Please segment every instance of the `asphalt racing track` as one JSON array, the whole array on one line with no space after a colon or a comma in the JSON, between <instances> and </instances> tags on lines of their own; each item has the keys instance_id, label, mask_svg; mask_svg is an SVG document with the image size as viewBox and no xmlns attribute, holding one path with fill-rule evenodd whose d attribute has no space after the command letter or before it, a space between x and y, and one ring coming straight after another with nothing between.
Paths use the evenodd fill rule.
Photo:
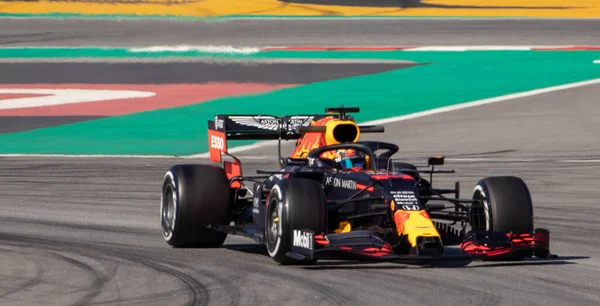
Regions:
<instances>
[{"instance_id":1,"label":"asphalt racing track","mask_svg":"<svg viewBox=\"0 0 600 306\"><path fill-rule=\"evenodd\" d=\"M351 264L339 262L324 262L312 267L279 267L260 248L245 238L230 237L223 248L211 250L189 249L172 249L162 240L158 224L160 182L168 166L190 159L62 158L0 157L0 300L3 305L42 304L141 304L259 305L270 304L314 305L321 304L375 305L467 304L472 305L594 305L600 300L600 264L598 211L600 159L600 111L597 107L600 85L590 85L390 124L382 138L401 145L400 156L417 163L434 154L446 154L449 166L457 170L457 175L436 179L435 184L452 184L455 179L462 181L462 195L469 194L476 180L487 175L519 175L527 181L533 194L536 225L551 229L552 250L560 259L514 263L473 263L466 267L423 267L400 264ZM578 22L537 22L537 42L550 45L569 39L586 44L598 44L597 30L584 35L576 31ZM246 173L252 173L256 168L275 168L275 159L260 159L273 153L272 147L240 153L246 158ZM461 26L462 21L446 21L446 28L462 27L463 31L451 32L455 41L473 41L471 34L479 29ZM412 34L424 43L437 44L435 40L428 41L428 28L416 28ZM575 34L569 37L554 33L553 27L572 29ZM32 25L59 24L64 21L30 21ZM68 31L52 33L57 42L69 40L60 38ZM120 24L114 23L110 32L114 37ZM31 44L45 39L30 35ZM20 20L14 20L13 31L17 31ZM9 21L2 20L0 27L5 29ZM377 39L377 27L369 31ZM508 32L501 35L517 37L516 33ZM344 27L349 21L335 21ZM587 26L598 29L598 22ZM509 27L518 28L518 21Z\"/></svg>"},{"instance_id":2,"label":"asphalt racing track","mask_svg":"<svg viewBox=\"0 0 600 306\"><path fill-rule=\"evenodd\" d=\"M500 18L492 20L467 19L444 20L411 19L361 19L353 20L319 19L295 20L259 19L204 22L195 21L155 20L150 21L143 19L106 21L93 19L86 20L76 19L43 19L32 22L28 19L0 19L0 45L7 47L26 46L79 46L83 45L112 46L201 45L262 46L299 45L335 45L339 46L368 45L416 46L427 45L509 45L513 44L530 45L600 45L600 22L596 20L525 20Z\"/></svg>"}]
</instances>

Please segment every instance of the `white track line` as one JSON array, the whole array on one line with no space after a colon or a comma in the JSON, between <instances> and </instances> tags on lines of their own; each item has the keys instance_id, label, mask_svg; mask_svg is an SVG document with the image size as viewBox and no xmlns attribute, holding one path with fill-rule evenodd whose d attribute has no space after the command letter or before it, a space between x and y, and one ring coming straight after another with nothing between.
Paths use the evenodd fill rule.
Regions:
<instances>
[{"instance_id":1,"label":"white track line","mask_svg":"<svg viewBox=\"0 0 600 306\"><path fill-rule=\"evenodd\" d=\"M149 53L172 52L188 52L192 51L210 53L233 54L253 54L261 52L260 48L252 47L244 47L222 46L213 46L207 45L203 46L183 45L177 45L173 46L165 45L163 46L154 46L148 47L128 48L127 50L128 52L137 53Z\"/></svg>"},{"instance_id":2,"label":"white track line","mask_svg":"<svg viewBox=\"0 0 600 306\"><path fill-rule=\"evenodd\" d=\"M515 99L569 89L596 84L600 84L600 78L591 80L556 86L539 89L518 93L480 100L459 104L406 115L371 121L362 123L368 125L376 125L392 123L443 113L453 111L489 104ZM249 145L232 148L232 149L227 152L234 153L238 153L269 146L277 145L278 141L267 141L259 142ZM208 158L210 153L206 152L201 154L193 155L190 157L204 158Z\"/></svg>"},{"instance_id":3,"label":"white track line","mask_svg":"<svg viewBox=\"0 0 600 306\"><path fill-rule=\"evenodd\" d=\"M53 157L84 158L146 158L150 159L161 158L177 158L176 156L160 155L108 155L100 154L96 155L92 154L79 155L75 154L76 155L62 154L0 154L0 157ZM186 157L179 157L182 158L188 158Z\"/></svg>"},{"instance_id":4,"label":"white track line","mask_svg":"<svg viewBox=\"0 0 600 306\"><path fill-rule=\"evenodd\" d=\"M454 105L434 109L417 113L400 116L372 121L363 123L364 124L375 125L391 123L443 113L489 104L510 100L521 98L563 90L575 88L589 85L600 84L600 79L594 79L585 81L550 87L501 96Z\"/></svg>"},{"instance_id":5,"label":"white track line","mask_svg":"<svg viewBox=\"0 0 600 306\"><path fill-rule=\"evenodd\" d=\"M528 91L469 102L450 106L443 107L421 112L400 116L366 122L360 124L375 125L393 123L433 115L459 110L494 103L548 93L575 88L589 85L600 84L600 79L594 79L585 81L550 87ZM228 153L238 153L260 148L277 145L277 141L268 140L249 145L232 148ZM5 156L39 156L84 157L122 157L149 158L149 156L139 155L128 155L124 156L118 155L33 155L26 154L10 155L0 155L0 157ZM204 153L178 157L174 156L169 156L172 158L209 158L209 152Z\"/></svg>"},{"instance_id":6,"label":"white track line","mask_svg":"<svg viewBox=\"0 0 600 306\"><path fill-rule=\"evenodd\" d=\"M2 50L40 49L75 50L96 49L105 50L124 50L127 52L135 54L140 53L161 53L170 52L174 53L197 52L215 54L254 54L266 51L286 50L297 51L308 51L312 50L325 51L364 51L395 51L419 52L428 51L455 52L472 51L547 51L551 50L572 51L574 47L576 50L589 48L596 50L599 46L573 45L437 45L427 45L423 46L413 45L398 46L394 45L366 46L339 45L323 46L243 46L221 45L163 45L132 47L118 47L105 45L103 46L90 46L72 47L56 46L34 47L30 46L18 47L1 47Z\"/></svg>"},{"instance_id":7,"label":"white track line","mask_svg":"<svg viewBox=\"0 0 600 306\"><path fill-rule=\"evenodd\" d=\"M522 162L542 162L565 163L600 163L600 159L551 159L519 158L446 158L447 161L458 162L509 162L507 163L513 162L517 163Z\"/></svg>"},{"instance_id":8,"label":"white track line","mask_svg":"<svg viewBox=\"0 0 600 306\"><path fill-rule=\"evenodd\" d=\"M600 64L600 60L594 60L593 63L596 64Z\"/></svg>"},{"instance_id":9,"label":"white track line","mask_svg":"<svg viewBox=\"0 0 600 306\"><path fill-rule=\"evenodd\" d=\"M76 154L75 155L71 154L0 154L0 157L41 157L64 158L127 158L150 159L188 159L197 158L197 155L178 156L168 155L116 155L94 154L84 154L80 155ZM240 156L235 156L238 158L248 160L263 160L275 158L277 157L260 156L248 155L249 156L242 155ZM228 157L224 155L223 158L228 160Z\"/></svg>"},{"instance_id":10,"label":"white track line","mask_svg":"<svg viewBox=\"0 0 600 306\"><path fill-rule=\"evenodd\" d=\"M33 89L11 88L0 88L0 94L24 94L45 95L38 97L20 98L0 100L0 109L12 109L47 106L68 104L90 102L106 101L110 100L125 99L142 98L155 96L155 92L118 90L101 90L79 89Z\"/></svg>"}]
</instances>

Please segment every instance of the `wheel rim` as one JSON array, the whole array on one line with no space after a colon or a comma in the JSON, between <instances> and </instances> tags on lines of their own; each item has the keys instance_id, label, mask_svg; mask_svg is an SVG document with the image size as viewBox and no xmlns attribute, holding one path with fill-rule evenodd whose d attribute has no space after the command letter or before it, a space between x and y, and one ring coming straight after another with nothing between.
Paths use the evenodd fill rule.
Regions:
<instances>
[{"instance_id":1,"label":"wheel rim","mask_svg":"<svg viewBox=\"0 0 600 306\"><path fill-rule=\"evenodd\" d=\"M279 239L279 235L281 231L281 221L278 208L279 204L277 200L273 200L269 205L269 217L267 227L267 237L271 244L275 245L278 239Z\"/></svg>"},{"instance_id":2,"label":"wheel rim","mask_svg":"<svg viewBox=\"0 0 600 306\"><path fill-rule=\"evenodd\" d=\"M163 225L163 229L166 235L169 235L172 231L174 226L175 214L175 208L176 196L171 185L167 185L164 190L163 197L162 213Z\"/></svg>"},{"instance_id":3,"label":"wheel rim","mask_svg":"<svg viewBox=\"0 0 600 306\"><path fill-rule=\"evenodd\" d=\"M481 202L481 204L476 205L472 206L470 214L470 219L471 227L474 229L486 230L488 226L487 225L487 217L486 212L487 200L480 192L476 192L473 197L473 199Z\"/></svg>"}]
</instances>

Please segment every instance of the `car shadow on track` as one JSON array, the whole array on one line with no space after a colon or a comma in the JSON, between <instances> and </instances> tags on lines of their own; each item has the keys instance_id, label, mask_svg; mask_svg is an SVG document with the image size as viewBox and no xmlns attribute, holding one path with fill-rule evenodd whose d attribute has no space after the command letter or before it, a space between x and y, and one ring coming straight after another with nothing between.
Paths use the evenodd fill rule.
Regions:
<instances>
[{"instance_id":1,"label":"car shadow on track","mask_svg":"<svg viewBox=\"0 0 600 306\"><path fill-rule=\"evenodd\" d=\"M395 262L381 263L337 261L335 262L318 262L314 265L310 266L304 266L303 269L314 270L334 270L353 269L370 270L393 269L444 268L487 268L500 267L523 266L565 265L578 264L572 260L587 259L591 258L586 256L570 256L553 259L526 259L521 261L513 262L500 261L494 262L470 261L455 261L420 264L404 262Z\"/></svg>"},{"instance_id":2,"label":"car shadow on track","mask_svg":"<svg viewBox=\"0 0 600 306\"><path fill-rule=\"evenodd\" d=\"M260 255L269 256L265 245L259 244L247 243L249 244L226 244L222 246L225 248L231 250L252 254Z\"/></svg>"},{"instance_id":3,"label":"car shadow on track","mask_svg":"<svg viewBox=\"0 0 600 306\"><path fill-rule=\"evenodd\" d=\"M294 265L298 267L309 270L342 270L346 269L361 270L378 270L401 269L430 268L489 268L500 267L523 266L563 265L578 264L573 260L589 259L592 257L586 256L561 256L561 257L545 259L541 258L533 258L515 262L507 261L481 261L459 260L446 261L424 262L419 263L407 261L386 262L376 261L359 261L354 259L340 260L321 260L312 265ZM224 245L223 247L230 250L242 252L249 254L259 255L269 257L265 245L251 244L234 244Z\"/></svg>"}]
</instances>

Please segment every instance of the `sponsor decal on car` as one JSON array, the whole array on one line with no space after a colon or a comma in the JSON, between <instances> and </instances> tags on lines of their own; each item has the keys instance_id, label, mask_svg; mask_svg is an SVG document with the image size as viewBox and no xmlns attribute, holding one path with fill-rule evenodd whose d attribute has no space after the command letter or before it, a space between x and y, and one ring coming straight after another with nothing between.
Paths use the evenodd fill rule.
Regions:
<instances>
[{"instance_id":1,"label":"sponsor decal on car","mask_svg":"<svg viewBox=\"0 0 600 306\"><path fill-rule=\"evenodd\" d=\"M293 241L292 245L295 247L298 247L307 249L311 250L313 249L314 235L312 232L300 230L294 230L293 233Z\"/></svg>"},{"instance_id":2,"label":"sponsor decal on car","mask_svg":"<svg viewBox=\"0 0 600 306\"><path fill-rule=\"evenodd\" d=\"M401 206L403 210L420 210L420 207L417 205L403 205Z\"/></svg>"},{"instance_id":3,"label":"sponsor decal on car","mask_svg":"<svg viewBox=\"0 0 600 306\"><path fill-rule=\"evenodd\" d=\"M419 210L418 200L415 195L414 191L408 190L404 190L400 191L391 191L390 193L394 198L395 202L397 203L397 207L401 207L404 210Z\"/></svg>"},{"instance_id":4,"label":"sponsor decal on car","mask_svg":"<svg viewBox=\"0 0 600 306\"><path fill-rule=\"evenodd\" d=\"M225 135L225 133L214 130L208 129L208 137L210 157L211 161L221 162L221 152L227 152L227 145Z\"/></svg>"},{"instance_id":5,"label":"sponsor decal on car","mask_svg":"<svg viewBox=\"0 0 600 306\"><path fill-rule=\"evenodd\" d=\"M218 117L220 116L215 116L214 123L215 121L215 128L218 130L224 130L225 126L224 125L224 120L220 118Z\"/></svg>"},{"instance_id":6,"label":"sponsor decal on car","mask_svg":"<svg viewBox=\"0 0 600 306\"><path fill-rule=\"evenodd\" d=\"M325 181L325 185L330 186L348 189L355 190L357 189L357 185L355 181L351 180L342 179L331 177L327 177Z\"/></svg>"},{"instance_id":7,"label":"sponsor decal on car","mask_svg":"<svg viewBox=\"0 0 600 306\"><path fill-rule=\"evenodd\" d=\"M230 116L229 119L233 122L240 125L258 128L259 129L270 130L275 131L281 128L292 130L299 126L309 126L315 116L292 116L282 121L280 118L272 116L262 116Z\"/></svg>"},{"instance_id":8,"label":"sponsor decal on car","mask_svg":"<svg viewBox=\"0 0 600 306\"><path fill-rule=\"evenodd\" d=\"M224 138L216 135L211 135L211 148L220 150L221 152L224 148Z\"/></svg>"}]
</instances>

